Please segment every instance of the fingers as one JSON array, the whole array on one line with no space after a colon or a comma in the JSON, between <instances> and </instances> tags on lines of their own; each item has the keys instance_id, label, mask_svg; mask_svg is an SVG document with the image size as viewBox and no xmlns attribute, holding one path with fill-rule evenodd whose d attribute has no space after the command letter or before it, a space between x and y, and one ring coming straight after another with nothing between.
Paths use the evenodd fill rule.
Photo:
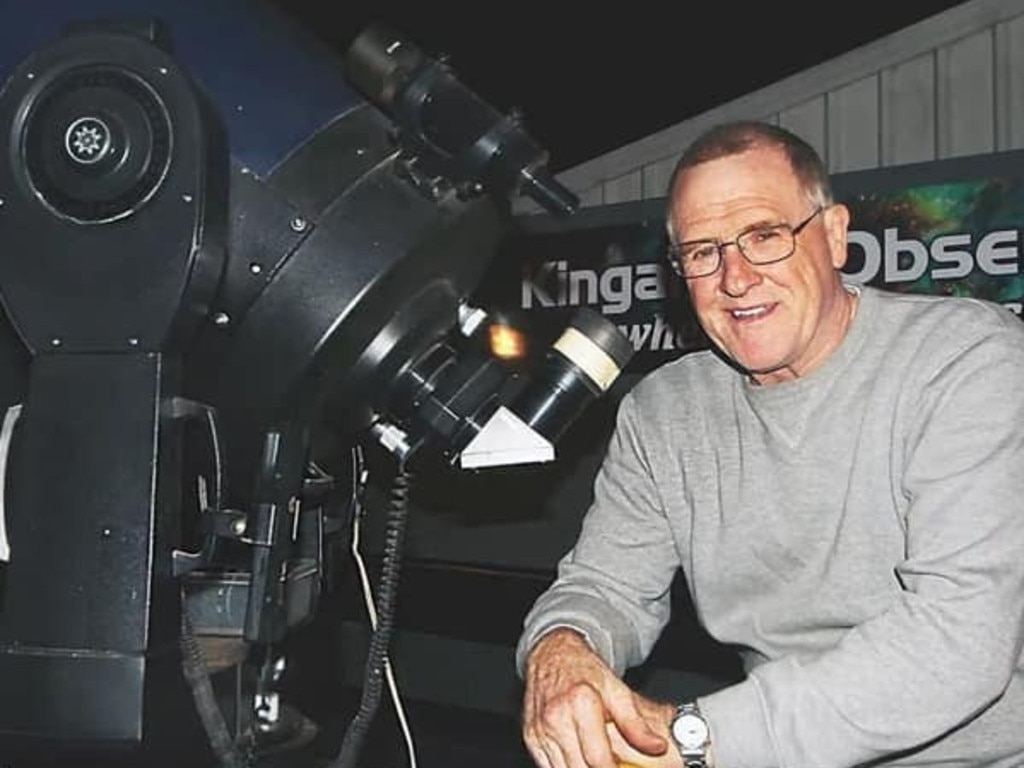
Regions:
<instances>
[{"instance_id":1,"label":"fingers","mask_svg":"<svg viewBox=\"0 0 1024 768\"><path fill-rule=\"evenodd\" d=\"M533 698L525 709L523 738L535 762L542 768L616 768L617 764L610 747L604 727L606 710L596 690L591 685L581 684L570 687L556 696Z\"/></svg>"},{"instance_id":2,"label":"fingers","mask_svg":"<svg viewBox=\"0 0 1024 768\"><path fill-rule=\"evenodd\" d=\"M606 727L611 747L618 761L618 768L682 768L681 755L675 749L668 749L663 752L655 754L639 750L627 741L623 735L614 724L609 722Z\"/></svg>"},{"instance_id":3,"label":"fingers","mask_svg":"<svg viewBox=\"0 0 1024 768\"><path fill-rule=\"evenodd\" d=\"M629 744L615 725L610 722L605 725L611 747L619 763L619 768L648 768L653 765L650 757L638 751Z\"/></svg>"},{"instance_id":4,"label":"fingers","mask_svg":"<svg viewBox=\"0 0 1024 768\"><path fill-rule=\"evenodd\" d=\"M654 702L629 690L629 702L613 707L613 719L617 728L627 742L638 751L646 755L657 756L666 752L670 745L668 730L674 710L673 705Z\"/></svg>"},{"instance_id":5,"label":"fingers","mask_svg":"<svg viewBox=\"0 0 1024 768\"><path fill-rule=\"evenodd\" d=\"M640 757L662 755L668 748L668 723L671 718L671 706L658 704L636 694L608 667L579 634L571 630L559 629L548 634L535 645L526 663L526 688L523 707L523 739L534 761L541 768L618 768L618 759L623 757L610 741L606 724L612 723L626 744Z\"/></svg>"},{"instance_id":6,"label":"fingers","mask_svg":"<svg viewBox=\"0 0 1024 768\"><path fill-rule=\"evenodd\" d=\"M675 768L680 762L677 752L669 749L668 726L675 708L671 705L651 701L632 691L616 677L599 687L581 683L566 687L554 696L540 687L532 688L524 704L524 740L535 762L542 768Z\"/></svg>"}]
</instances>

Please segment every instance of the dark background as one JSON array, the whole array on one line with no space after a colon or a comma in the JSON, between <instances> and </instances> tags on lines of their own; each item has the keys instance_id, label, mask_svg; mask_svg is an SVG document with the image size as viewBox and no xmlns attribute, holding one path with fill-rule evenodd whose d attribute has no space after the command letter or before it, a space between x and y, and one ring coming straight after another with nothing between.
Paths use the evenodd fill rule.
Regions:
<instances>
[{"instance_id":1,"label":"dark background","mask_svg":"<svg viewBox=\"0 0 1024 768\"><path fill-rule=\"evenodd\" d=\"M550 167L555 171L567 169L854 49L963 2L951 0L860 5L847 4L807 10L793 3L700 3L699 12L685 13L695 4L615 3L576 5L545 3L344 2L340 0L274 0L274 2L338 51L346 51L354 38L370 23L385 24L433 57L445 55L461 81L502 112L521 108L530 134L551 153Z\"/></svg>"}]
</instances>

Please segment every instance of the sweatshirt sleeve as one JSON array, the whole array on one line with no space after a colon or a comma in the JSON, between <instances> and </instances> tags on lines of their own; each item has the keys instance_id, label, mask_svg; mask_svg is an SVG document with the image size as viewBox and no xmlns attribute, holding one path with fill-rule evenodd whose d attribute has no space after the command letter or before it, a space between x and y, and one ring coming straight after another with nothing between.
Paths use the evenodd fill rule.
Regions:
<instances>
[{"instance_id":1,"label":"sweatshirt sleeve","mask_svg":"<svg viewBox=\"0 0 1024 768\"><path fill-rule=\"evenodd\" d=\"M905 403L892 430L893 451L903 457L895 486L905 499L905 556L895 569L902 591L887 609L849 630L835 647L817 654L787 656L755 667L745 681L703 697L701 704L711 723L717 768L835 768L858 765L899 752L923 749L942 737L948 746L977 738L975 745L1007 738L1019 739L1020 725L1003 712L976 737L964 733L960 726L997 708L1015 675L1020 686L1024 606L1024 338L1017 327L1006 327L974 340L944 362L933 361L926 379L917 386L916 401ZM959 764L973 764L969 746Z\"/></svg>"},{"instance_id":2,"label":"sweatshirt sleeve","mask_svg":"<svg viewBox=\"0 0 1024 768\"><path fill-rule=\"evenodd\" d=\"M607 453L595 478L593 500L582 522L580 534L573 548L559 561L555 581L537 600L526 617L516 652L516 666L521 676L527 652L541 635L557 626L570 626L582 632L601 657L619 674L646 658L669 618L671 582L680 564L640 437L632 393L628 393L621 402Z\"/></svg>"}]
</instances>

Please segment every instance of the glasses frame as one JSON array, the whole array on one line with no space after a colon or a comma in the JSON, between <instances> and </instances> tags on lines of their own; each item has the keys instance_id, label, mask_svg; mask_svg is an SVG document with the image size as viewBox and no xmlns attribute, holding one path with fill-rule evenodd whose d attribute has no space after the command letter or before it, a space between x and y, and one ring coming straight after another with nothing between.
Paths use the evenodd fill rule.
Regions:
<instances>
[{"instance_id":1,"label":"glasses frame","mask_svg":"<svg viewBox=\"0 0 1024 768\"><path fill-rule=\"evenodd\" d=\"M755 266L762 266L778 263L791 257L796 250L797 237L827 206L818 205L813 212L795 226L784 223L767 227L757 227L743 231L732 240L723 242L713 239L696 240L670 244L668 251L669 260L675 273L686 280L699 279L710 276L718 272L722 265L724 258L724 249L735 244L737 250L748 263ZM756 262L751 260L740 244L740 239L751 232L765 229L780 230L788 230L792 236L792 249L784 256L767 261ZM684 247L697 244L710 244L716 248L717 257L714 268L698 275L686 275L679 261L678 252Z\"/></svg>"}]
</instances>

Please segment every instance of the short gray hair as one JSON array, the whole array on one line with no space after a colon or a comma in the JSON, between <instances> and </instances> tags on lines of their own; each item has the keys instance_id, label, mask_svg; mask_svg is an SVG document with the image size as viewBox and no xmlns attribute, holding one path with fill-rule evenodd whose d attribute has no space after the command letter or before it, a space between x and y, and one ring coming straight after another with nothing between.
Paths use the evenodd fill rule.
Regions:
<instances>
[{"instance_id":1,"label":"short gray hair","mask_svg":"<svg viewBox=\"0 0 1024 768\"><path fill-rule=\"evenodd\" d=\"M824 208L832 204L834 200L828 172L819 154L804 140L787 129L765 122L753 120L738 120L715 125L703 132L689 145L675 165L668 186L666 226L672 238L671 208L676 185L679 178L686 170L706 162L739 154L758 147L774 147L782 150L788 159L795 175L813 205Z\"/></svg>"}]
</instances>

